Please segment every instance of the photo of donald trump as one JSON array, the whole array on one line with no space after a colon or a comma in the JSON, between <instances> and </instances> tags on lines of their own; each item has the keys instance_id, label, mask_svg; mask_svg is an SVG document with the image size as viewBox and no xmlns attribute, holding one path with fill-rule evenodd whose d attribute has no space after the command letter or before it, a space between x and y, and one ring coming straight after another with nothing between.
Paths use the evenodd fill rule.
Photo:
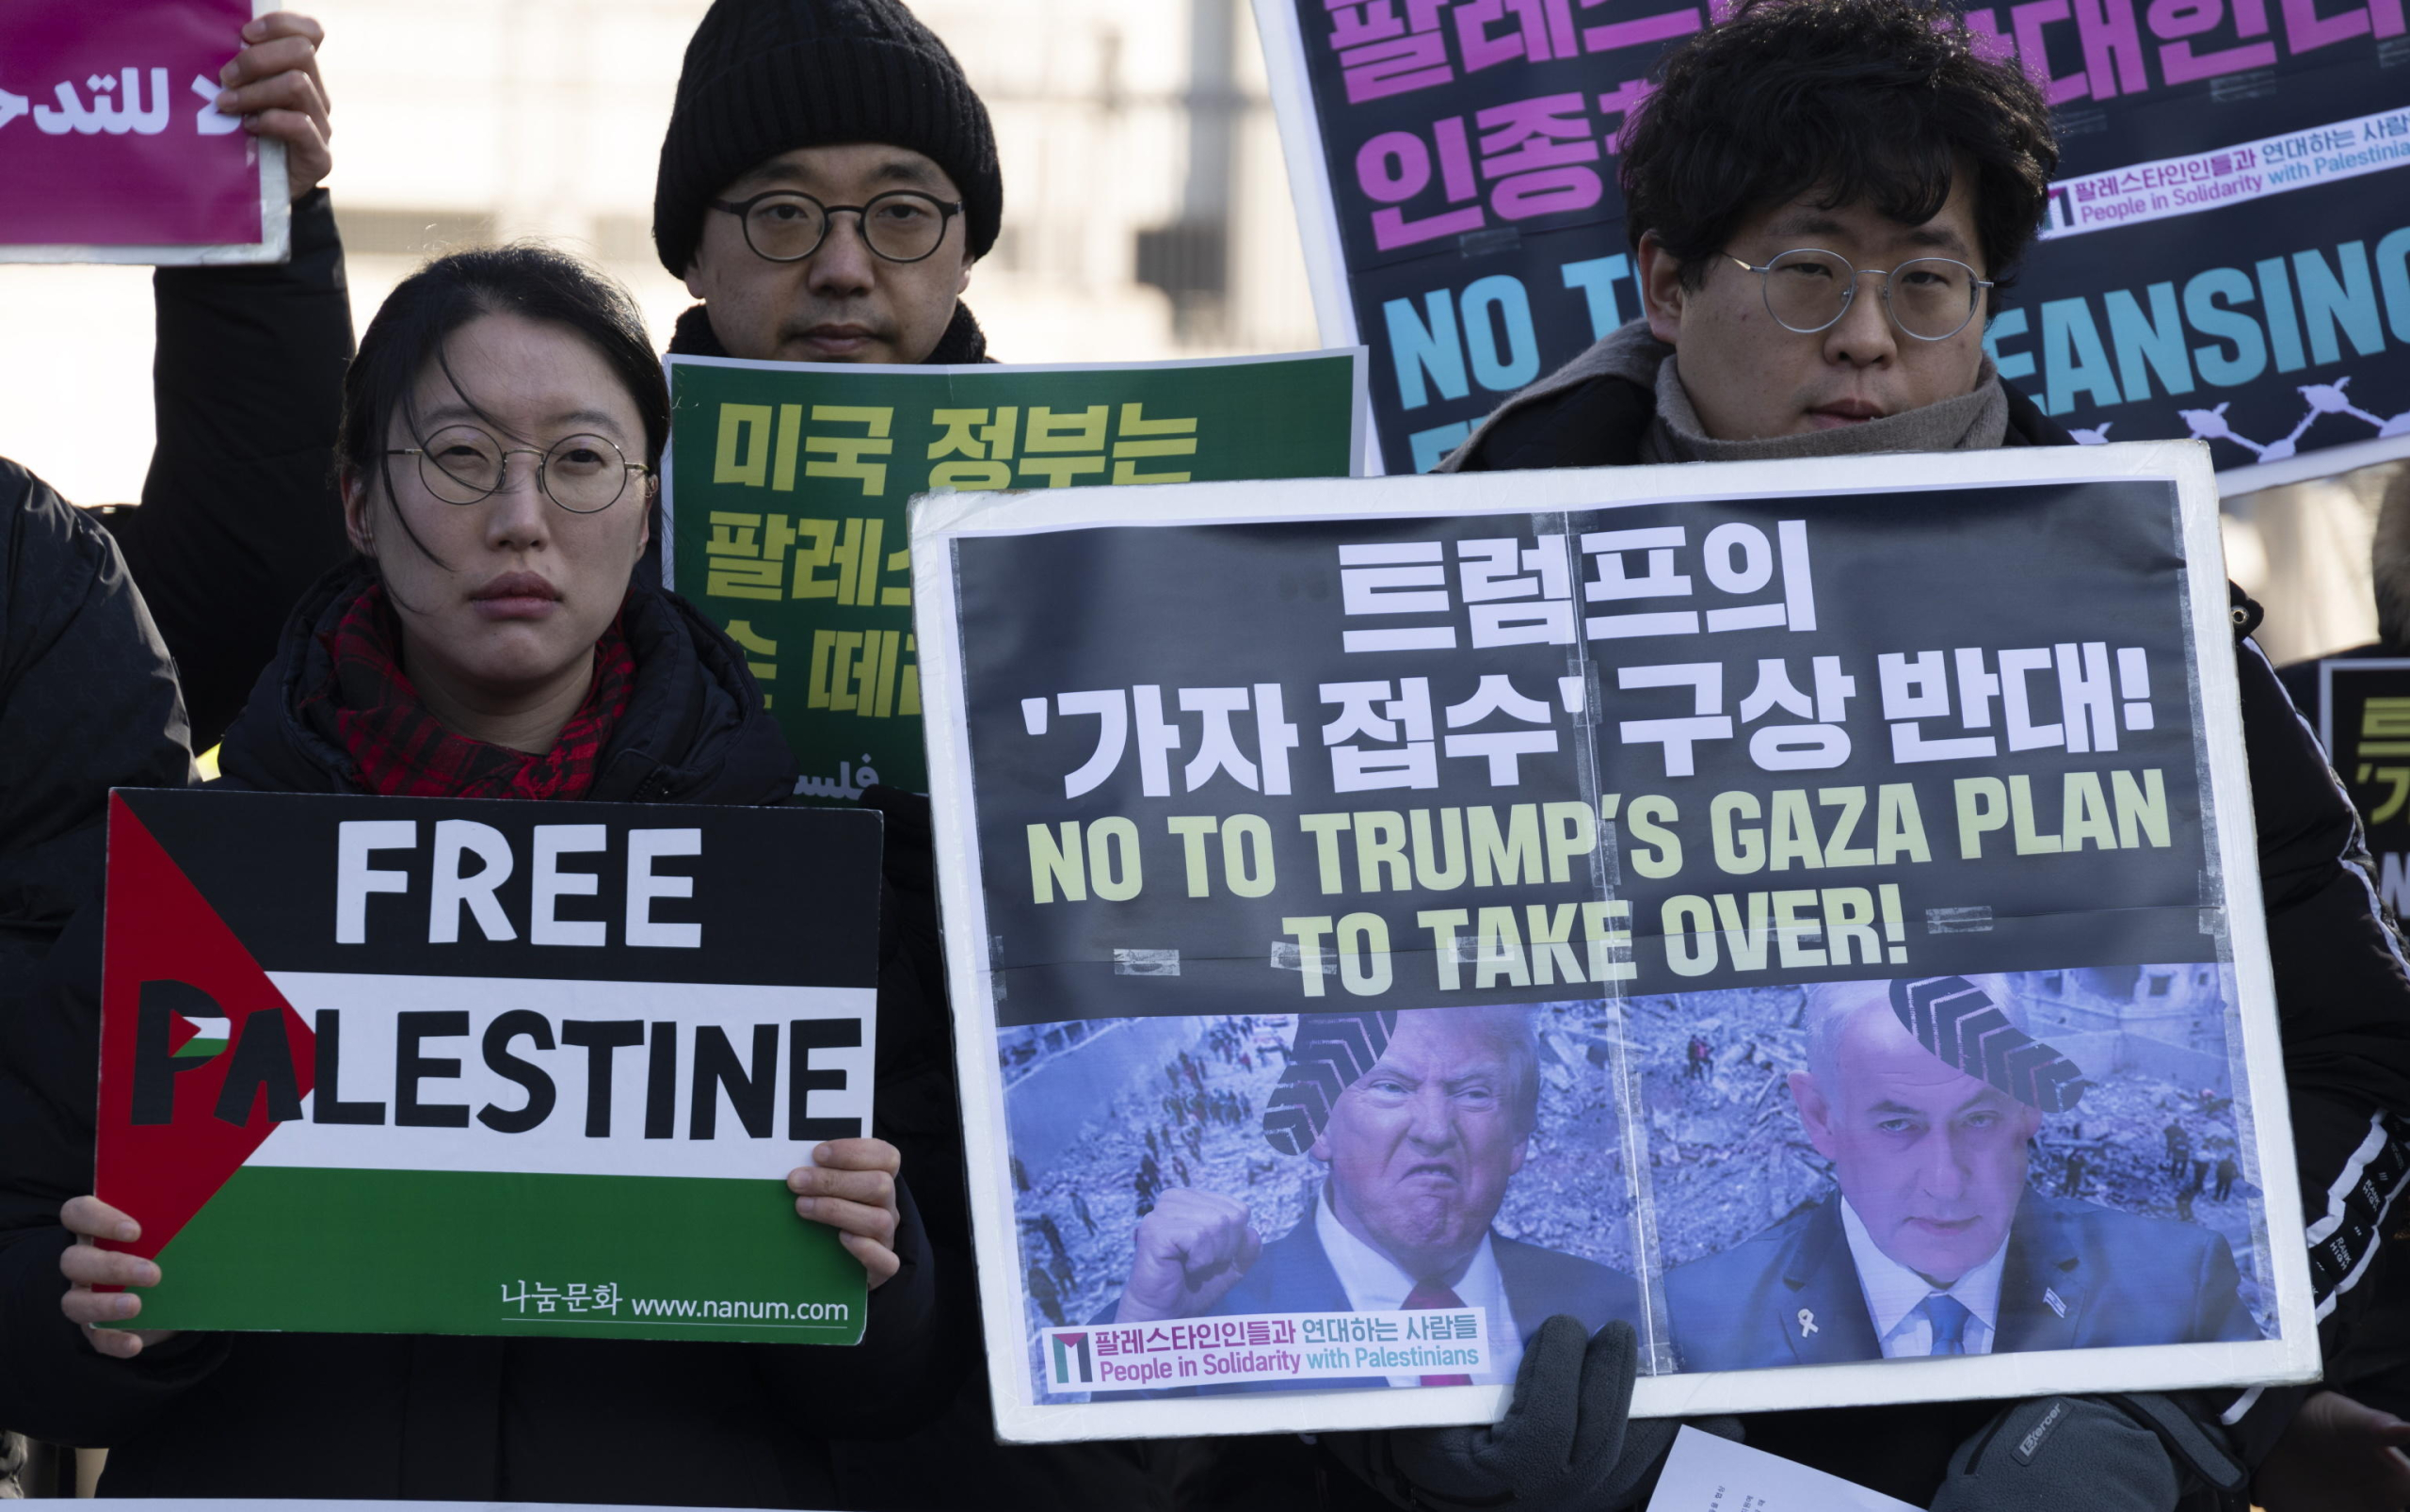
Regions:
<instances>
[{"instance_id":1,"label":"photo of donald trump","mask_svg":"<svg viewBox=\"0 0 2410 1512\"><path fill-rule=\"evenodd\" d=\"M1667 1298L1676 1348L1685 1371L1720 1371L1865 1359L2258 1339L2227 1240L2208 1229L2042 1193L2028 1183L2029 1149L2045 1115L2071 1110L2088 1085L2073 1063L2010 1020L2008 989L1998 977L1956 977L1824 984L1808 989L1805 1069L1790 1073L1788 1086L1808 1140L1832 1165L1837 1189L1751 1238L1667 1273Z\"/></svg>"},{"instance_id":2,"label":"photo of donald trump","mask_svg":"<svg viewBox=\"0 0 2410 1512\"><path fill-rule=\"evenodd\" d=\"M1289 1059L1264 1116L1264 1137L1281 1154L1307 1155L1327 1169L1309 1212L1283 1236L1265 1242L1246 1203L1224 1193L1172 1187L1137 1224L1131 1275L1118 1299L1098 1321L1123 1324L1249 1314L1476 1307L1486 1309L1490 1366L1478 1374L1310 1381L1311 1388L1511 1383L1527 1340L1551 1314L1570 1314L1593 1334L1613 1318L1639 1322L1643 1303L1632 1278L1588 1260L1513 1240L1492 1227L1510 1182L1528 1159L1539 1106L1539 1050L1529 1007L1480 1007L1300 1015ZM1283 1389L1285 1382L1206 1389L1212 1391Z\"/></svg>"}]
</instances>

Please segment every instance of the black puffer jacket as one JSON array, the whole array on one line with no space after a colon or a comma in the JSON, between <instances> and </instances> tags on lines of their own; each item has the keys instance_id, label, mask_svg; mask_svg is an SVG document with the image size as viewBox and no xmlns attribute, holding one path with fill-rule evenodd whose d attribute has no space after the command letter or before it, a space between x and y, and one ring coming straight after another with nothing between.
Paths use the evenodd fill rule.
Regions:
<instances>
[{"instance_id":1,"label":"black puffer jacket","mask_svg":"<svg viewBox=\"0 0 2410 1512\"><path fill-rule=\"evenodd\" d=\"M2342 1350L2383 1267L2359 1263L2386 1231L2379 1219L2393 1195L2366 1180L2402 1152L2403 1116L2410 1116L2410 967L2379 906L2357 815L2264 654L2249 637L2261 611L2237 589L2231 590L2242 719L2259 845L2260 877L2284 1047L2290 1116L2306 1220L2326 1241L2313 1256L2319 1303L2334 1302L2320 1329L2327 1359ZM1750 1443L1923 1505L1932 1498L1955 1443L1983 1425L1999 1403L1963 1403L1760 1415L1746 1420ZM1569 372L1545 378L1505 404L1449 463L1467 472L1633 464L1655 409L1653 389L1609 374L1579 378ZM2217 1394L2211 1407L2233 1407L2240 1446L2256 1465L2285 1429L2306 1389ZM2073 437L2004 382L2010 411L2007 445L2073 444Z\"/></svg>"},{"instance_id":2,"label":"black puffer jacket","mask_svg":"<svg viewBox=\"0 0 2410 1512\"><path fill-rule=\"evenodd\" d=\"M181 786L191 778L186 721L171 660L113 540L98 524L18 464L0 459L0 993L26 980L78 907L98 887L105 794L110 786Z\"/></svg>"},{"instance_id":3,"label":"black puffer jacket","mask_svg":"<svg viewBox=\"0 0 2410 1512\"><path fill-rule=\"evenodd\" d=\"M561 1340L281 1334L182 1335L127 1363L97 1356L59 1312L60 1203L90 1186L100 909L86 908L54 952L49 990L0 1005L0 1419L56 1441L110 1446L107 1490L137 1496L485 1499L736 1505L830 1505L838 1500L827 1440L905 1432L939 1407L956 1385L931 1252L908 1193L896 1247L905 1269L872 1295L866 1340L859 1348ZM629 709L602 751L593 800L774 804L792 791L793 763L732 644L679 600L637 588L623 620L638 667ZM289 621L281 653L228 737L223 762L229 786L331 794L357 790L349 759L294 714L297 695L324 684L329 657L321 639L367 581L350 567L319 583ZM880 1016L913 1020L920 1010L900 998L920 977L883 964ZM882 929L889 960L908 949L903 934Z\"/></svg>"},{"instance_id":4,"label":"black puffer jacket","mask_svg":"<svg viewBox=\"0 0 2410 1512\"><path fill-rule=\"evenodd\" d=\"M317 189L294 203L290 262L257 265L162 268L155 271L156 338L153 385L156 439L140 507L96 510L115 535L175 663L190 713L196 752L216 745L275 651L286 614L301 592L348 554L333 472L344 372L354 349L342 246L327 190Z\"/></svg>"},{"instance_id":5,"label":"black puffer jacket","mask_svg":"<svg viewBox=\"0 0 2410 1512\"><path fill-rule=\"evenodd\" d=\"M141 506L76 509L24 468L0 460L0 991L28 958L38 958L97 881L104 799L108 787L178 785L189 780L191 751L214 745L270 658L292 600L346 553L331 467L344 367L353 349L342 250L327 192L317 189L294 204L292 261L276 265L157 269L153 394L157 436Z\"/></svg>"},{"instance_id":6,"label":"black puffer jacket","mask_svg":"<svg viewBox=\"0 0 2410 1512\"><path fill-rule=\"evenodd\" d=\"M745 668L742 651L680 598L639 587L630 593L622 622L637 668L628 707L602 750L589 800L766 805L784 802L794 788L794 762ZM371 580L364 566L351 562L320 579L290 613L276 662L261 674L249 702L227 734L219 767L227 785L255 791L339 793L365 791L348 756L295 712L303 698L332 681L331 656L324 640Z\"/></svg>"}]
</instances>

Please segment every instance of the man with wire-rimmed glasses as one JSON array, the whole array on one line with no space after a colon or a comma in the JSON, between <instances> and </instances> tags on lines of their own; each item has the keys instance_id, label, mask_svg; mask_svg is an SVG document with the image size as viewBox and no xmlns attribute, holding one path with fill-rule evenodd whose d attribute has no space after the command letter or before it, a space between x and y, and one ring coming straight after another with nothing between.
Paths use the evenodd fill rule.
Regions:
<instances>
[{"instance_id":1,"label":"man with wire-rimmed glasses","mask_svg":"<svg viewBox=\"0 0 2410 1512\"><path fill-rule=\"evenodd\" d=\"M2073 437L1999 376L1982 339L1996 298L2033 239L2059 155L2043 90L2012 61L1995 61L1947 0L1745 0L1732 16L1668 50L1656 89L1621 136L1621 176L1642 314L1500 407L1441 467L1454 471L1735 460L2072 443ZM2402 1504L2410 1474L2390 1446L2404 1425L2332 1391L2273 1389L2154 1399L2164 1418L2093 1398L1831 1409L1749 1418L1749 1441L1941 1512L2073 1505L2172 1511L2188 1484L2209 1504L2241 1492L2208 1488L2241 1462L2269 1512ZM2400 1143L2386 1121L2410 1095L2410 989L2398 942L2381 917L2353 814L2250 633L2260 610L2235 590L2233 618L2271 952L2289 1069L2291 1122L2305 1203L2315 1215ZM2322 1345L2335 1359L2386 1276L2371 1244L2321 1301ZM1983 1442L2045 1441L2048 1455L1983 1456ZM2048 584L2034 585L2034 635L2054 624Z\"/></svg>"},{"instance_id":2,"label":"man with wire-rimmed glasses","mask_svg":"<svg viewBox=\"0 0 2410 1512\"><path fill-rule=\"evenodd\" d=\"M999 233L1004 187L989 118L954 56L900 0L715 0L688 45L659 163L653 234L662 262L699 301L678 320L671 354L792 362L941 365L988 362L985 336L960 296ZM893 1441L831 1445L846 1505L1038 1507L1145 1505L1162 1499L1141 1456L1118 1445L998 1445L982 1372L972 1370L956 1403L939 1421ZM911 1169L933 1243L967 1257L970 1240L961 1126L943 1013L930 1021L881 1021L876 1103ZM900 902L934 928L927 800L876 786L862 799L886 815L892 909Z\"/></svg>"},{"instance_id":3,"label":"man with wire-rimmed glasses","mask_svg":"<svg viewBox=\"0 0 2410 1512\"><path fill-rule=\"evenodd\" d=\"M680 319L671 352L776 361L944 363L986 362L985 338L959 296L998 234L1003 186L986 108L944 45L895 0L719 0L703 17L686 53L656 184L654 238L663 263L701 302Z\"/></svg>"},{"instance_id":4,"label":"man with wire-rimmed glasses","mask_svg":"<svg viewBox=\"0 0 2410 1512\"><path fill-rule=\"evenodd\" d=\"M1998 376L1982 340L1996 294L2032 241L2057 153L2047 107L2014 69L1984 61L1952 18L1913 4L1865 6L1840 25L1825 7L1755 10L1668 56L1663 86L1623 136L1622 175L1642 314L1501 408L1445 465L1450 470L1743 459L2071 443L2073 437ZM1927 40L1906 40L1908 30L1944 25Z\"/></svg>"}]
</instances>

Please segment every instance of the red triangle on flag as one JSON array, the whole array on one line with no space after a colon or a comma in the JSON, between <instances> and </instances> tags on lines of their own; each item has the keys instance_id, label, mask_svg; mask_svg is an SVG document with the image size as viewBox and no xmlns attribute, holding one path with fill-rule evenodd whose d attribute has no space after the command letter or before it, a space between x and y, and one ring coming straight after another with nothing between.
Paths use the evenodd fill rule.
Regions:
<instances>
[{"instance_id":1,"label":"red triangle on flag","mask_svg":"<svg viewBox=\"0 0 2410 1512\"><path fill-rule=\"evenodd\" d=\"M314 1035L233 931L137 816L122 794L112 793L108 831L96 1197L134 1217L142 1230L137 1242L102 1245L154 1259L274 1131L265 1098L254 1096L241 1126L220 1119L216 1110L243 1036L253 1028L253 1013L281 1011L298 1093L307 1098L314 1082ZM178 981L209 994L230 1018L229 1049L173 1077L172 1120L163 1124L134 1123L133 1088L140 1000L145 982ZM179 1019L170 1024L170 1052L191 1038L196 1027Z\"/></svg>"}]
</instances>

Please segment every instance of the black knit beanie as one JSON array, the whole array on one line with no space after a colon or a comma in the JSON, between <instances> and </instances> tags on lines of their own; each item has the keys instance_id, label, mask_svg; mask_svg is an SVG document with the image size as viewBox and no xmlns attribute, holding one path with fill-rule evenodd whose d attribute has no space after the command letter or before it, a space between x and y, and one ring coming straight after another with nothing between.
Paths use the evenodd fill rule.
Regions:
<instances>
[{"instance_id":1,"label":"black knit beanie","mask_svg":"<svg viewBox=\"0 0 2410 1512\"><path fill-rule=\"evenodd\" d=\"M658 169L653 232L660 259L674 276L683 276L696 251L708 201L746 171L771 157L800 147L872 142L909 148L936 161L962 190L970 255L983 256L996 240L1001 217L1002 180L988 115L947 48L897 0L714 0L687 48Z\"/></svg>"}]
</instances>

